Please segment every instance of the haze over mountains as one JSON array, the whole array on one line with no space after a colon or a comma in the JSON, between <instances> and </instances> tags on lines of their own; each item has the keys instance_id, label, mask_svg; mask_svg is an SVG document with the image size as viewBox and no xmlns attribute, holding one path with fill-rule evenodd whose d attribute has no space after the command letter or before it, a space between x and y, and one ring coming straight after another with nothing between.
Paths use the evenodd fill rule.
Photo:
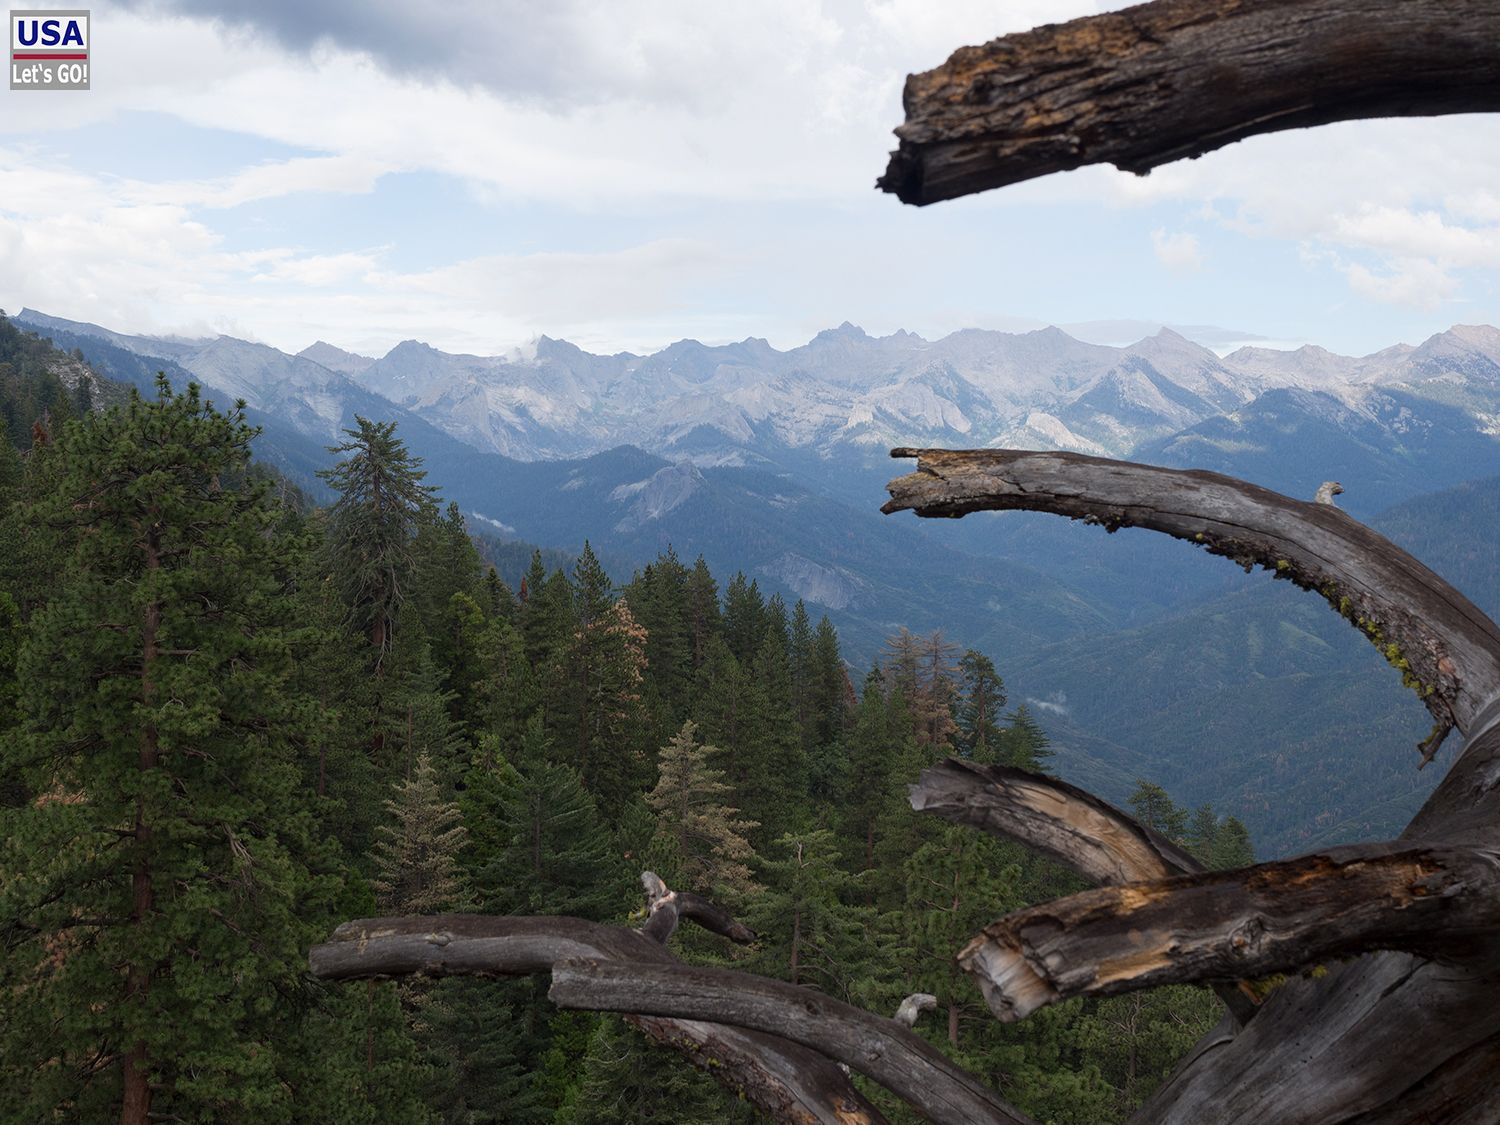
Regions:
<instances>
[{"instance_id":1,"label":"haze over mountains","mask_svg":"<svg viewBox=\"0 0 1500 1125\"><path fill-rule=\"evenodd\" d=\"M147 386L157 369L245 400L264 431L257 451L315 491L331 445L358 414L392 420L446 496L459 501L475 530L575 551L588 536L619 579L669 544L687 558L703 553L718 574L741 569L770 589L830 613L856 662L868 660L897 626L944 632L991 653L1020 699L1030 698L1062 748L1065 774L1119 798L1138 775L1171 782L1180 801L1211 800L1244 817L1270 852L1307 842L1301 809L1316 807L1325 837L1364 836L1400 824L1434 779L1408 768L1424 713L1369 647L1335 617L1284 587L1143 532L1105 532L1025 513L940 522L878 516L893 445L1056 448L1227 472L1306 498L1326 479L1344 483L1343 507L1371 523L1396 504L1391 534L1422 544L1424 562L1464 572L1463 587L1494 613L1489 572L1446 528L1488 518L1500 486L1487 480L1429 503L1428 494L1500 474L1500 330L1465 326L1363 357L1246 346L1222 356L1168 329L1121 347L1087 343L1054 327L1016 334L969 329L932 342L905 331L878 339L847 323L784 352L757 338L715 347L685 339L651 355L596 355L549 337L501 357L453 355L412 340L369 358L320 342L295 355L229 337L195 341L134 336L26 311L15 318L119 379ZM1203 738L1242 749L1233 759L1204 761Z\"/></svg>"}]
</instances>

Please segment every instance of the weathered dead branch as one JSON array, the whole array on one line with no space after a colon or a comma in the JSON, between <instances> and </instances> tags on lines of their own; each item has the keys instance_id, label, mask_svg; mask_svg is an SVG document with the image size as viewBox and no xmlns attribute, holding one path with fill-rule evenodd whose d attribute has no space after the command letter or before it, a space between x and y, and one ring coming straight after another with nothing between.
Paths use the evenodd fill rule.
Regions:
<instances>
[{"instance_id":1,"label":"weathered dead branch","mask_svg":"<svg viewBox=\"0 0 1500 1125\"><path fill-rule=\"evenodd\" d=\"M973 511L1020 509L1051 512L1114 529L1138 525L1198 544L1249 568L1259 565L1305 589L1316 591L1371 640L1428 707L1436 722L1433 738L1423 744L1424 764L1452 727L1472 735L1476 716L1500 694L1500 628L1451 585L1388 540L1333 506L1297 500L1245 482L1206 471L1168 469L1067 453L999 450L966 451L895 449L892 456L919 458L917 472L890 482L885 513L911 509L921 516L957 517Z\"/></svg>"},{"instance_id":2,"label":"weathered dead branch","mask_svg":"<svg viewBox=\"0 0 1500 1125\"><path fill-rule=\"evenodd\" d=\"M1492 968L1448 966L1397 953L1382 953L1328 966L1325 976L1292 978L1272 992L1255 1021L1236 1036L1210 1035L1131 1119L1144 1125L1224 1125L1249 1121L1294 1125L1486 1122L1500 1120L1500 1088L1494 1081L1500 1008L1494 1001L1500 982Z\"/></svg>"},{"instance_id":3,"label":"weathered dead branch","mask_svg":"<svg viewBox=\"0 0 1500 1125\"><path fill-rule=\"evenodd\" d=\"M1014 768L949 759L925 770L910 788L910 804L915 811L932 813L1021 843L1065 865L1091 881L1109 886L1201 872L1205 869L1191 854L1115 807L1066 782ZM1253 993L1237 983L1213 982L1212 988L1240 1026L1257 1011Z\"/></svg>"},{"instance_id":4,"label":"weathered dead branch","mask_svg":"<svg viewBox=\"0 0 1500 1125\"><path fill-rule=\"evenodd\" d=\"M729 970L571 959L554 966L550 998L561 1007L638 1013L715 1021L773 1033L817 1050L861 1072L910 1102L932 1121L954 1125L982 1122L1017 1123L1029 1120L897 1020L880 1017L804 987Z\"/></svg>"},{"instance_id":5,"label":"weathered dead branch","mask_svg":"<svg viewBox=\"0 0 1500 1125\"><path fill-rule=\"evenodd\" d=\"M1109 163L1136 174L1255 135L1358 118L1500 111L1500 9L1485 0L1369 0L1353 5L1332 0L1159 0L1147 4L998 38L982 46L961 48L937 69L908 76L904 95L905 123L895 130L900 142L877 186L910 204L927 204L1095 163Z\"/></svg>"},{"instance_id":6,"label":"weathered dead branch","mask_svg":"<svg viewBox=\"0 0 1500 1125\"><path fill-rule=\"evenodd\" d=\"M669 890L659 876L647 870L640 877L647 898L649 918L642 932L663 945L669 940L681 918L688 918L707 930L741 944L748 944L756 940L756 934L709 899L691 892Z\"/></svg>"},{"instance_id":7,"label":"weathered dead branch","mask_svg":"<svg viewBox=\"0 0 1500 1125\"><path fill-rule=\"evenodd\" d=\"M382 978L416 974L498 976L547 973L559 961L580 958L658 965L677 972L681 966L662 943L639 931L564 917L503 917L453 914L421 917L354 920L338 927L329 941L310 950L313 974L331 980ZM846 1075L824 1055L777 1036L711 1022L646 1018L632 1015L625 1017L656 1042L672 1047L778 1121L812 1125L881 1125L886 1119L853 1086Z\"/></svg>"},{"instance_id":8,"label":"weathered dead branch","mask_svg":"<svg viewBox=\"0 0 1500 1125\"><path fill-rule=\"evenodd\" d=\"M1396 843L1367 847L1381 862L1348 872L1343 851L1209 877L1198 893L1213 909L1176 917L1150 890L1199 883L1201 876L1095 891L1097 915L1068 899L1003 919L995 927L1013 954L986 971L1031 1000L1084 979L1111 975L1118 984L1189 978L1157 973L1161 934L1119 932L1080 957L1079 949L1134 909L1127 900L1146 891L1134 922L1187 926L1191 942L1180 952L1211 974L1248 975L1276 966L1320 969L1274 988L1250 1024L1236 1034L1227 1022L1205 1038L1132 1120L1160 1125L1198 1125L1256 1120L1301 1125L1341 1122L1487 1121L1500 1119L1500 1092L1487 1067L1500 1053L1500 946L1478 922L1500 842L1500 692L1496 691L1500 628L1426 567L1328 504L1306 504L1217 474L1159 469L1060 453L897 451L920 459L917 473L893 482L887 512L911 507L926 516L955 516L982 509L1039 509L1107 526L1145 526L1207 547L1248 567L1262 565L1320 594L1359 626L1415 687L1443 726L1454 723L1468 740L1463 752ZM1269 888L1252 885L1270 867L1288 875L1300 863L1315 876L1256 901ZM1420 951L1368 953L1347 962L1325 959L1380 945ZM1294 935L1299 924L1317 940L1296 952ZM1229 954L1237 934L1255 957ZM1234 917L1227 946L1212 937ZM975 809L969 822L985 822L992 813ZM1326 915L1333 932L1320 938Z\"/></svg>"},{"instance_id":9,"label":"weathered dead branch","mask_svg":"<svg viewBox=\"0 0 1500 1125\"><path fill-rule=\"evenodd\" d=\"M1107 886L1202 871L1204 867L1186 851L1109 804L1067 782L1009 767L949 759L927 768L909 788L911 808L1017 841L1067 866L1093 882Z\"/></svg>"},{"instance_id":10,"label":"weathered dead branch","mask_svg":"<svg viewBox=\"0 0 1500 1125\"><path fill-rule=\"evenodd\" d=\"M1043 1005L1080 995L1106 995L1164 984L1221 981L1292 971L1328 959L1375 950L1399 950L1460 962L1491 951L1491 937L1500 923L1500 855L1481 848L1405 848L1391 844L1354 845L1230 872L1213 872L1091 890L1013 913L990 925L959 954L960 965L977 977L993 1012L1004 1020L1020 1019Z\"/></svg>"}]
</instances>

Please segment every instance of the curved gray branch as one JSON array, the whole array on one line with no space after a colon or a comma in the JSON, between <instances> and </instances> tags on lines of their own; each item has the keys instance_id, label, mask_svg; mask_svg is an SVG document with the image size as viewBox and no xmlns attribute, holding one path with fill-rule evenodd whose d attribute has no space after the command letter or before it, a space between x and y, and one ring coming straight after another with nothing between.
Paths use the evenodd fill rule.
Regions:
<instances>
[{"instance_id":1,"label":"curved gray branch","mask_svg":"<svg viewBox=\"0 0 1500 1125\"><path fill-rule=\"evenodd\" d=\"M1453 726L1468 735L1477 716L1500 695L1500 628L1451 585L1394 544L1333 506L1296 500L1252 484L1206 471L1168 469L1069 453L996 450L966 451L895 449L892 456L919 458L917 472L890 482L886 513L910 509L924 517L957 517L973 511L1022 509L1051 512L1114 529L1131 525L1156 530L1199 545L1249 568L1258 565L1322 596L1371 640L1428 707L1438 725L1422 748L1424 764Z\"/></svg>"},{"instance_id":2,"label":"curved gray branch","mask_svg":"<svg viewBox=\"0 0 1500 1125\"><path fill-rule=\"evenodd\" d=\"M1381 953L1327 966L1323 976L1293 977L1273 991L1254 1022L1235 1037L1209 1036L1130 1120L1141 1125L1238 1125L1244 1121L1296 1125L1397 1125L1441 1121L1473 1125L1500 1120L1500 1086L1493 1079L1500 1062L1500 1006L1494 1002L1499 981L1492 968L1439 964L1401 953Z\"/></svg>"},{"instance_id":3,"label":"curved gray branch","mask_svg":"<svg viewBox=\"0 0 1500 1125\"><path fill-rule=\"evenodd\" d=\"M383 978L413 974L494 976L527 975L550 971L559 961L581 958L655 965L670 973L684 969L661 943L639 931L566 917L507 917L449 914L421 917L363 919L340 924L328 942L312 948L309 959L314 976L332 980ZM852 1085L846 1075L824 1055L775 1035L720 1024L710 1016L704 1022L626 1017L648 1036L675 1049L776 1120L801 1125L883 1125L885 1119Z\"/></svg>"},{"instance_id":4,"label":"curved gray branch","mask_svg":"<svg viewBox=\"0 0 1500 1125\"><path fill-rule=\"evenodd\" d=\"M972 1125L985 1122L1012 1125L1030 1120L895 1019L883 1018L799 986L728 970L584 960L556 964L549 996L559 1007L714 1020L740 1027L768 1031L814 1049L861 1072L911 1103L939 1125Z\"/></svg>"},{"instance_id":5,"label":"curved gray branch","mask_svg":"<svg viewBox=\"0 0 1500 1125\"><path fill-rule=\"evenodd\" d=\"M1112 885L1201 871L1204 867L1188 852L1108 803L1065 781L1014 768L949 758L923 771L917 782L909 786L910 807L1013 840L1046 855L1097 884Z\"/></svg>"},{"instance_id":6,"label":"curved gray branch","mask_svg":"<svg viewBox=\"0 0 1500 1125\"><path fill-rule=\"evenodd\" d=\"M901 142L878 186L910 204L927 204L1097 162L1138 173L1258 134L1360 118L1500 111L1500 10L1486 0L1365 0L1356 5L1333 0L1161 0L1151 3L1008 36L956 51L941 67L908 77L904 95L905 123L895 130Z\"/></svg>"},{"instance_id":7,"label":"curved gray branch","mask_svg":"<svg viewBox=\"0 0 1500 1125\"><path fill-rule=\"evenodd\" d=\"M642 932L663 945L670 939L680 918L687 918L703 928L740 944L748 944L757 940L754 931L736 920L726 911L708 898L691 892L669 890L663 880L654 872L646 871L640 876L648 904L649 918Z\"/></svg>"}]
</instances>

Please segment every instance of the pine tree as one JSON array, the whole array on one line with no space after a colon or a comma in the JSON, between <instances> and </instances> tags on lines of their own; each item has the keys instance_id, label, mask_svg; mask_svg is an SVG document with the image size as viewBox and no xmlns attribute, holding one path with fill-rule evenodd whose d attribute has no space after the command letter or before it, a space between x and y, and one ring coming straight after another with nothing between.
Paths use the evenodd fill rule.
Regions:
<instances>
[{"instance_id":1,"label":"pine tree","mask_svg":"<svg viewBox=\"0 0 1500 1125\"><path fill-rule=\"evenodd\" d=\"M19 452L4 427L0 427L0 507L7 507L18 498L23 476L23 467Z\"/></svg>"},{"instance_id":2,"label":"pine tree","mask_svg":"<svg viewBox=\"0 0 1500 1125\"><path fill-rule=\"evenodd\" d=\"M809 751L810 791L817 802L835 805L842 800L846 785L843 744L855 706L854 692L841 656L836 632L825 615L815 630L808 676L812 741Z\"/></svg>"},{"instance_id":3,"label":"pine tree","mask_svg":"<svg viewBox=\"0 0 1500 1125\"><path fill-rule=\"evenodd\" d=\"M350 609L353 626L367 633L379 660L388 649L392 632L414 580L415 561L412 543L422 523L434 514L433 488L420 484L426 475L395 433L395 422L380 423L356 416L357 428L344 431L350 440L330 448L330 453L350 455L333 468L319 473L339 495L329 514L327 569Z\"/></svg>"},{"instance_id":4,"label":"pine tree","mask_svg":"<svg viewBox=\"0 0 1500 1125\"><path fill-rule=\"evenodd\" d=\"M312 708L289 689L292 622L277 571L303 547L276 532L278 518L263 482L225 487L248 460L252 431L237 410L222 415L203 402L195 385L175 396L162 379L154 403L139 397L58 434L52 493L26 504L26 521L54 536L65 565L53 575L52 598L32 621L18 665L22 725L3 739L4 774L21 777L37 799L4 813L0 921L12 934L0 963L0 1116L7 1120L110 1119L141 1125L149 1119L285 1122L295 1114L285 1082L287 1038L299 1019L307 944L325 931L333 878L317 874L332 858L315 839L295 757L295 731L314 721Z\"/></svg>"},{"instance_id":5,"label":"pine tree","mask_svg":"<svg viewBox=\"0 0 1500 1125\"><path fill-rule=\"evenodd\" d=\"M509 585L501 578L495 566L491 565L487 569L484 580L484 589L485 605L489 616L511 623L515 621L518 611L517 597Z\"/></svg>"},{"instance_id":6,"label":"pine tree","mask_svg":"<svg viewBox=\"0 0 1500 1125\"><path fill-rule=\"evenodd\" d=\"M556 1115L556 1125L619 1125L626 1122L649 1122L653 1125L702 1125L709 1122L725 1125L747 1125L753 1118L750 1108L679 1056L647 1043L641 1034L627 1026L620 1016L606 1016L598 1022L581 1064L574 1064L582 1072L577 1095Z\"/></svg>"},{"instance_id":7,"label":"pine tree","mask_svg":"<svg viewBox=\"0 0 1500 1125\"><path fill-rule=\"evenodd\" d=\"M372 855L376 874L372 881L382 911L391 914L435 913L466 907L471 897L458 857L467 835L459 805L444 796L430 758L425 752L417 758L412 775L396 785L393 796L385 805L391 821L378 827Z\"/></svg>"},{"instance_id":8,"label":"pine tree","mask_svg":"<svg viewBox=\"0 0 1500 1125\"><path fill-rule=\"evenodd\" d=\"M1166 791L1160 786L1138 779L1136 788L1129 797L1129 804L1137 820L1175 842L1181 842L1186 839L1188 828L1188 813L1176 805Z\"/></svg>"},{"instance_id":9,"label":"pine tree","mask_svg":"<svg viewBox=\"0 0 1500 1125\"><path fill-rule=\"evenodd\" d=\"M975 1019L986 1021L992 1018L966 976L958 967L953 955L988 922L1022 905L1019 895L1020 870L1007 854L1005 845L993 837L964 826L944 826L937 838L917 848L904 865L905 901L901 913L915 971L906 985L908 991L924 991L935 995L946 1012L949 1045L959 1046L960 1015L966 1011Z\"/></svg>"},{"instance_id":10,"label":"pine tree","mask_svg":"<svg viewBox=\"0 0 1500 1125\"><path fill-rule=\"evenodd\" d=\"M1219 833L1219 819L1209 804L1204 804L1194 811L1185 831L1185 846L1198 860L1206 865L1211 864L1211 855L1215 841Z\"/></svg>"},{"instance_id":11,"label":"pine tree","mask_svg":"<svg viewBox=\"0 0 1500 1125\"><path fill-rule=\"evenodd\" d=\"M792 680L787 654L780 631L769 627L755 661L747 701L747 737L749 752L744 759L743 779L734 783L737 803L744 814L760 826L751 836L752 842L762 846L785 833L803 827L808 815L808 765L795 715Z\"/></svg>"},{"instance_id":12,"label":"pine tree","mask_svg":"<svg viewBox=\"0 0 1500 1125\"><path fill-rule=\"evenodd\" d=\"M501 617L491 617L474 640L473 660L480 673L466 697L461 697L461 713L471 730L491 733L508 745L519 739L529 716L536 712L542 701L542 687L525 654L525 645L520 633L509 621Z\"/></svg>"},{"instance_id":13,"label":"pine tree","mask_svg":"<svg viewBox=\"0 0 1500 1125\"><path fill-rule=\"evenodd\" d=\"M437 632L436 625L454 593L462 593L476 599L480 597L483 584L482 563L457 502L450 501L440 517L434 506L423 509L424 518L418 522L412 552L417 566L412 598L430 633Z\"/></svg>"},{"instance_id":14,"label":"pine tree","mask_svg":"<svg viewBox=\"0 0 1500 1125\"><path fill-rule=\"evenodd\" d=\"M673 886L721 898L730 906L759 890L747 864L753 852L746 835L756 827L755 823L737 818L738 810L724 803L732 788L722 780L723 774L708 764L716 748L697 743L695 725L690 719L658 754L659 782L647 797L647 803L657 814L657 835L672 869L662 872Z\"/></svg>"},{"instance_id":15,"label":"pine tree","mask_svg":"<svg viewBox=\"0 0 1500 1125\"><path fill-rule=\"evenodd\" d=\"M782 835L756 864L766 890L756 897L746 919L759 936L757 957L747 970L781 977L795 984L809 983L832 995L849 1000L869 954L865 947L874 919L870 908L850 904L858 892L858 879L843 869L835 835L829 828Z\"/></svg>"},{"instance_id":16,"label":"pine tree","mask_svg":"<svg viewBox=\"0 0 1500 1125\"><path fill-rule=\"evenodd\" d=\"M885 640L885 653L880 665L882 676L882 691L888 696L895 691L900 691L909 702L920 694L922 689L922 656L920 639L903 627Z\"/></svg>"},{"instance_id":17,"label":"pine tree","mask_svg":"<svg viewBox=\"0 0 1500 1125\"><path fill-rule=\"evenodd\" d=\"M917 741L933 760L948 753L957 729L954 717L957 689L955 678L958 667L953 658L959 647L946 641L939 630L924 638L921 645L922 676L920 695L908 701L912 707Z\"/></svg>"},{"instance_id":18,"label":"pine tree","mask_svg":"<svg viewBox=\"0 0 1500 1125\"><path fill-rule=\"evenodd\" d=\"M476 764L469 774L460 802L472 831L465 857L483 910L488 913L563 914L605 922L623 907L622 891L633 890L631 878L623 871L594 801L572 767L550 760L550 747L539 717L533 717L511 759Z\"/></svg>"},{"instance_id":19,"label":"pine tree","mask_svg":"<svg viewBox=\"0 0 1500 1125\"><path fill-rule=\"evenodd\" d=\"M368 639L345 628L347 610L329 583L316 579L300 582L293 599L293 612L305 628L291 680L297 690L317 702L318 720L298 732L303 742L302 764L305 788L313 794L323 823L351 856L366 856L381 814L386 787L369 751L375 685L368 672Z\"/></svg>"},{"instance_id":20,"label":"pine tree","mask_svg":"<svg viewBox=\"0 0 1500 1125\"><path fill-rule=\"evenodd\" d=\"M790 647L790 620L785 601L778 592L766 600L762 638L757 639L755 648L758 650L766 634L773 634L784 650Z\"/></svg>"},{"instance_id":21,"label":"pine tree","mask_svg":"<svg viewBox=\"0 0 1500 1125\"><path fill-rule=\"evenodd\" d=\"M381 778L411 777L418 757L428 755L443 787L450 788L467 764L468 748L459 724L453 717L455 693L441 689L439 671L432 658L430 645L419 624L412 620L392 643L373 700L371 725L381 749L372 759Z\"/></svg>"},{"instance_id":22,"label":"pine tree","mask_svg":"<svg viewBox=\"0 0 1500 1125\"><path fill-rule=\"evenodd\" d=\"M997 763L1003 755L1003 737L999 723L1006 700L1004 685L990 658L979 652L971 650L964 654L959 664L962 681L962 697L957 709L958 749L963 756L982 763Z\"/></svg>"},{"instance_id":23,"label":"pine tree","mask_svg":"<svg viewBox=\"0 0 1500 1125\"><path fill-rule=\"evenodd\" d=\"M688 613L693 669L701 668L706 659L710 640L720 634L722 625L717 586L704 559L700 554L688 579Z\"/></svg>"},{"instance_id":24,"label":"pine tree","mask_svg":"<svg viewBox=\"0 0 1500 1125\"><path fill-rule=\"evenodd\" d=\"M722 769L731 785L740 786L745 782L750 758L750 716L754 705L751 698L754 683L721 637L714 637L710 642L705 660L695 679L693 718L704 739L720 749L715 764Z\"/></svg>"},{"instance_id":25,"label":"pine tree","mask_svg":"<svg viewBox=\"0 0 1500 1125\"><path fill-rule=\"evenodd\" d=\"M873 867L876 823L884 805L894 758L888 730L886 701L883 695L880 670L876 667L867 677L847 745L848 763L848 792L844 807L844 834L860 846L856 870L866 871Z\"/></svg>"},{"instance_id":26,"label":"pine tree","mask_svg":"<svg viewBox=\"0 0 1500 1125\"><path fill-rule=\"evenodd\" d=\"M1248 829L1237 817L1229 816L1220 824L1208 858L1208 864L1212 869L1225 870L1249 866L1257 862Z\"/></svg>"},{"instance_id":27,"label":"pine tree","mask_svg":"<svg viewBox=\"0 0 1500 1125\"><path fill-rule=\"evenodd\" d=\"M688 587L689 574L670 547L634 577L625 593L635 617L646 632L646 681L650 709L666 732L675 730L688 715L694 667L691 612Z\"/></svg>"},{"instance_id":28,"label":"pine tree","mask_svg":"<svg viewBox=\"0 0 1500 1125\"><path fill-rule=\"evenodd\" d=\"M1002 732L1000 763L1035 772L1043 771L1046 759L1052 756L1048 738L1026 704L1022 704L1006 716L1007 726Z\"/></svg>"},{"instance_id":29,"label":"pine tree","mask_svg":"<svg viewBox=\"0 0 1500 1125\"><path fill-rule=\"evenodd\" d=\"M815 733L814 692L813 676L815 639L812 624L804 602L799 598L794 605L789 633L788 656L792 689L792 701L799 733L805 753L810 752L816 743Z\"/></svg>"},{"instance_id":30,"label":"pine tree","mask_svg":"<svg viewBox=\"0 0 1500 1125\"><path fill-rule=\"evenodd\" d=\"M735 573L726 589L723 616L723 634L730 651L743 665L752 661L764 637L767 621L765 604L756 581L747 579L743 573Z\"/></svg>"},{"instance_id":31,"label":"pine tree","mask_svg":"<svg viewBox=\"0 0 1500 1125\"><path fill-rule=\"evenodd\" d=\"M608 605L575 632L554 680L548 711L558 741L609 821L615 823L626 803L643 790L649 765L641 739L648 731L643 695L646 633L635 621L629 604L623 598Z\"/></svg>"}]
</instances>

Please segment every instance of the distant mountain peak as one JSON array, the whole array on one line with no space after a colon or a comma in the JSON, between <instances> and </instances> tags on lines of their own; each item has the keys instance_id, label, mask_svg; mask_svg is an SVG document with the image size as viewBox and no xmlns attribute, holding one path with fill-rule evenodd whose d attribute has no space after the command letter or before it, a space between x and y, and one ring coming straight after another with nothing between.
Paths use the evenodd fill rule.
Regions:
<instances>
[{"instance_id":1,"label":"distant mountain peak","mask_svg":"<svg viewBox=\"0 0 1500 1125\"><path fill-rule=\"evenodd\" d=\"M332 370L348 375L356 375L375 362L375 358L365 356L339 348L322 340L319 340L296 354Z\"/></svg>"},{"instance_id":2,"label":"distant mountain peak","mask_svg":"<svg viewBox=\"0 0 1500 1125\"><path fill-rule=\"evenodd\" d=\"M422 341L413 338L401 341L387 352L385 359L394 356L440 354L439 350Z\"/></svg>"},{"instance_id":3,"label":"distant mountain peak","mask_svg":"<svg viewBox=\"0 0 1500 1125\"><path fill-rule=\"evenodd\" d=\"M864 341L873 339L863 330L864 329L845 319L837 328L822 330L814 337L814 341L852 340Z\"/></svg>"}]
</instances>

